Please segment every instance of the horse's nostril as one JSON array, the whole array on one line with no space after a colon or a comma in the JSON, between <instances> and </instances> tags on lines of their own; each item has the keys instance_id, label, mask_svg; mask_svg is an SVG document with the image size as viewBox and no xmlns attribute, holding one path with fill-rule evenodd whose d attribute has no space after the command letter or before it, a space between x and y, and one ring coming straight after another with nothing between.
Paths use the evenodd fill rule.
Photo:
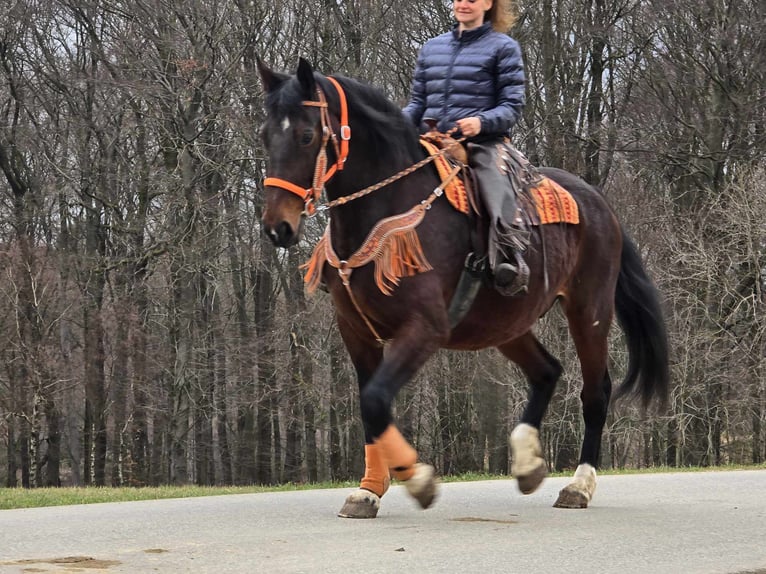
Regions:
<instances>
[{"instance_id":1,"label":"horse's nostril","mask_svg":"<svg viewBox=\"0 0 766 574\"><path fill-rule=\"evenodd\" d=\"M290 247L296 238L293 228L288 222L282 221L273 227L265 225L262 229L263 233L267 237L278 247Z\"/></svg>"},{"instance_id":2,"label":"horse's nostril","mask_svg":"<svg viewBox=\"0 0 766 574\"><path fill-rule=\"evenodd\" d=\"M264 226L262 230L264 236L268 238L276 246L280 246L280 238L278 228Z\"/></svg>"},{"instance_id":3,"label":"horse's nostril","mask_svg":"<svg viewBox=\"0 0 766 574\"><path fill-rule=\"evenodd\" d=\"M282 221L277 227L275 231L276 237L277 238L273 240L281 247L285 247L289 246L293 237L293 231L291 226L289 223Z\"/></svg>"}]
</instances>

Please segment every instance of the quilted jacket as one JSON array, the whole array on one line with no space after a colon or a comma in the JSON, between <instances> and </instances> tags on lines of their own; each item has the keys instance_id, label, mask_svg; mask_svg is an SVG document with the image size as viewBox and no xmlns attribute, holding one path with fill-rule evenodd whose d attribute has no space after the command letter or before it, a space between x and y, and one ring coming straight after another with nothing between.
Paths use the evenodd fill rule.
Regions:
<instances>
[{"instance_id":1,"label":"quilted jacket","mask_svg":"<svg viewBox=\"0 0 766 574\"><path fill-rule=\"evenodd\" d=\"M438 120L437 128L441 131L447 131L459 119L477 115L481 121L481 139L506 135L519 120L525 101L524 92L525 76L519 44L509 36L493 31L490 23L486 22L481 27L458 34L457 24L453 30L429 40L421 49L416 64L410 101L402 112L418 127L426 117Z\"/></svg>"}]
</instances>

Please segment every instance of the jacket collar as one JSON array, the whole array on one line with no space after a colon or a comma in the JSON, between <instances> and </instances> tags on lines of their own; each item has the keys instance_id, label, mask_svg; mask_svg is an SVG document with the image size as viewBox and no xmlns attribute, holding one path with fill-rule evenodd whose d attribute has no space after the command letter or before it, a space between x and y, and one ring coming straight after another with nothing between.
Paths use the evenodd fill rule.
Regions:
<instances>
[{"instance_id":1,"label":"jacket collar","mask_svg":"<svg viewBox=\"0 0 766 574\"><path fill-rule=\"evenodd\" d=\"M454 24L452 29L453 39L457 41L467 42L471 42L489 33L492 29L491 22L485 22L479 27L471 30L467 30L460 34L458 22Z\"/></svg>"}]
</instances>

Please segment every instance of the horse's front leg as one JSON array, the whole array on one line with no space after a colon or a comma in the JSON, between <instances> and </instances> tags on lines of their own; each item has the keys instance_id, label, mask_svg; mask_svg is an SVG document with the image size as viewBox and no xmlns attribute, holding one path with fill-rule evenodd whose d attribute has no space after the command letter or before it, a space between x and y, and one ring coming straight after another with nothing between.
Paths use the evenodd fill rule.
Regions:
<instances>
[{"instance_id":1,"label":"horse's front leg","mask_svg":"<svg viewBox=\"0 0 766 574\"><path fill-rule=\"evenodd\" d=\"M446 313L443 324L436 328L421 315L412 317L396 334L387 345L381 361L369 379L361 361L355 361L360 385L360 405L366 440L365 454L366 462L365 475L358 490L348 497L339 515L344 517L363 518L372 518L376 516L382 496L388 488L388 476L401 480L409 492L423 508L429 507L436 496L437 483L433 467L418 462L417 453L401 434L393 423L391 411L393 400L400 389L438 348L447 336ZM349 328L343 338L352 356L371 356L370 345L358 342Z\"/></svg>"},{"instance_id":2,"label":"horse's front leg","mask_svg":"<svg viewBox=\"0 0 766 574\"><path fill-rule=\"evenodd\" d=\"M375 518L379 510L381 498L388 490L390 483L390 475L388 467L383 459L377 446L369 443L365 445L365 473L358 488L347 497L342 508L338 513L339 518Z\"/></svg>"},{"instance_id":3,"label":"horse's front leg","mask_svg":"<svg viewBox=\"0 0 766 574\"><path fill-rule=\"evenodd\" d=\"M438 483L433 466L423 463L417 462L418 458L415 450L400 433L392 422L381 436L376 439L376 445L387 462L392 476L398 480L402 481L408 492L420 505L424 509L429 508L437 496Z\"/></svg>"},{"instance_id":4,"label":"horse's front leg","mask_svg":"<svg viewBox=\"0 0 766 574\"><path fill-rule=\"evenodd\" d=\"M390 482L390 473L387 465L380 453L379 449L365 428L365 471L359 487L347 497L343 506L337 515L344 518L375 518L380 508L380 500L389 488ZM339 315L338 320L338 327L356 372L358 384L360 391L365 387L380 364L383 357L383 349L373 341L365 341L357 336L352 327Z\"/></svg>"}]
</instances>

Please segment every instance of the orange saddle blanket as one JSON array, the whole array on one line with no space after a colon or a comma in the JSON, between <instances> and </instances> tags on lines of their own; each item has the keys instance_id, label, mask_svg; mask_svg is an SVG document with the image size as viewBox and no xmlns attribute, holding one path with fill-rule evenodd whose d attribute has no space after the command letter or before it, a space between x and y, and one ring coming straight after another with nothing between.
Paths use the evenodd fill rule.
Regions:
<instances>
[{"instance_id":1,"label":"orange saddle blanket","mask_svg":"<svg viewBox=\"0 0 766 574\"><path fill-rule=\"evenodd\" d=\"M561 186L549 178L543 177L536 185L529 190L536 212L537 217L529 213L531 221L535 224L567 223L574 224L579 224L579 212L577 204L570 193ZM460 178L455 178L445 189L445 195L455 209L466 215L469 211L469 204L465 188ZM438 155L434 162L442 182L448 177L452 167L449 162L443 155ZM421 139L421 145L432 155L436 155L439 151L437 147L425 140Z\"/></svg>"},{"instance_id":2,"label":"orange saddle blanket","mask_svg":"<svg viewBox=\"0 0 766 574\"><path fill-rule=\"evenodd\" d=\"M534 202L540 224L562 223L579 224L579 212L577 204L569 192L550 178L544 177L529 191Z\"/></svg>"}]
</instances>

